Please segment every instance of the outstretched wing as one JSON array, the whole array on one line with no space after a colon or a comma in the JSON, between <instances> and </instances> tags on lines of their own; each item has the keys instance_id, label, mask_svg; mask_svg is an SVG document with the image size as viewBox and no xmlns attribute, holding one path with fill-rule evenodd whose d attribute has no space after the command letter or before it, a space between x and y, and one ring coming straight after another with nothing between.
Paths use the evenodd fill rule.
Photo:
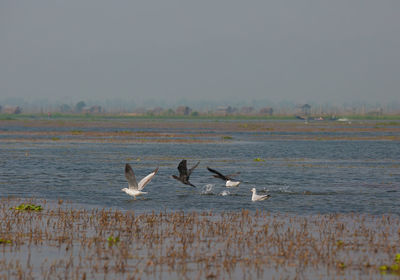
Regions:
<instances>
[{"instance_id":1,"label":"outstretched wing","mask_svg":"<svg viewBox=\"0 0 400 280\"><path fill-rule=\"evenodd\" d=\"M157 167L154 171L145 177L139 182L138 186L138 190L140 191L151 181L153 177L157 174L159 167Z\"/></svg>"},{"instance_id":2,"label":"outstretched wing","mask_svg":"<svg viewBox=\"0 0 400 280\"><path fill-rule=\"evenodd\" d=\"M129 186L129 188L134 189L138 189L138 185L136 181L135 175L131 166L127 163L125 167L125 176L128 182Z\"/></svg>"},{"instance_id":3,"label":"outstretched wing","mask_svg":"<svg viewBox=\"0 0 400 280\"><path fill-rule=\"evenodd\" d=\"M226 176L217 171L217 170L207 167L207 169L211 172L216 174L217 175L213 175L217 178L219 178L224 180L228 180L230 179Z\"/></svg>"},{"instance_id":4,"label":"outstretched wing","mask_svg":"<svg viewBox=\"0 0 400 280\"><path fill-rule=\"evenodd\" d=\"M179 164L178 166L179 176L180 178L184 178L184 177L188 176L187 163L187 161L186 160L182 160Z\"/></svg>"},{"instance_id":5,"label":"outstretched wing","mask_svg":"<svg viewBox=\"0 0 400 280\"><path fill-rule=\"evenodd\" d=\"M188 177L189 177L195 168L199 165L200 161L190 169L188 171Z\"/></svg>"}]
</instances>

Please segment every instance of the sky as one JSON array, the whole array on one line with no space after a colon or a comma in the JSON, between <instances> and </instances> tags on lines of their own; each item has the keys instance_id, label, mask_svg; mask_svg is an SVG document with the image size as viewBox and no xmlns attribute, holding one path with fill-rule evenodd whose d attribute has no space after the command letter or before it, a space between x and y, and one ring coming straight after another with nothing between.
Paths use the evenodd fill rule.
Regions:
<instances>
[{"instance_id":1,"label":"sky","mask_svg":"<svg viewBox=\"0 0 400 280\"><path fill-rule=\"evenodd\" d=\"M312 102L391 102L400 100L400 1L396 0L317 0L313 1L283 0L262 1L212 0L193 1L189 0L67 0L1 0L0 5L0 102L11 98L29 100L50 100L69 104L82 100L125 100L139 104L165 104L179 102L205 102L212 101L245 103L251 100L264 100L272 102L290 101L299 103Z\"/></svg>"}]
</instances>

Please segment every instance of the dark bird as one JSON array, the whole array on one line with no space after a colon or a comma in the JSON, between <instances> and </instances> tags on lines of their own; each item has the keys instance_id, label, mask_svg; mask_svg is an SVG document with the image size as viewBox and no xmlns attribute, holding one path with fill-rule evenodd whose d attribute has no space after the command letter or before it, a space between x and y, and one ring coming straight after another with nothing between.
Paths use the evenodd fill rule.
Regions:
<instances>
[{"instance_id":1,"label":"dark bird","mask_svg":"<svg viewBox=\"0 0 400 280\"><path fill-rule=\"evenodd\" d=\"M239 186L240 182L241 181L235 181L229 176L234 176L235 174L228 175L224 175L216 170L208 167L206 168L211 172L215 174L216 175L212 175L216 178L222 179L222 180L226 181L225 187L235 187ZM237 172L236 174L238 174Z\"/></svg>"},{"instance_id":2,"label":"dark bird","mask_svg":"<svg viewBox=\"0 0 400 280\"><path fill-rule=\"evenodd\" d=\"M198 166L200 162L199 162L190 169L188 171L187 166L187 162L186 160L182 160L177 167L179 172L179 177L172 175L173 178L183 183L184 184L189 185L193 187L195 187L194 185L189 182L189 178L194 169Z\"/></svg>"}]
</instances>

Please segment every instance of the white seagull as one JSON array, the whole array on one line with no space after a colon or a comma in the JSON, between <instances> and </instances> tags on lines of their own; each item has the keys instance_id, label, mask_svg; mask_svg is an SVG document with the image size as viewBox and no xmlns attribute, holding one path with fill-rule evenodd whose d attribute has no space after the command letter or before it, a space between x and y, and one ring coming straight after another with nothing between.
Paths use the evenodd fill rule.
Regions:
<instances>
[{"instance_id":1,"label":"white seagull","mask_svg":"<svg viewBox=\"0 0 400 280\"><path fill-rule=\"evenodd\" d=\"M128 182L129 186L130 187L126 188L120 189L129 195L134 197L136 200L136 196L142 195L143 194L147 194L147 192L142 192L143 188L148 184L158 171L158 167L151 173L145 177L138 183L137 182L133 170L129 164L127 163L125 167L125 176Z\"/></svg>"},{"instance_id":2,"label":"white seagull","mask_svg":"<svg viewBox=\"0 0 400 280\"><path fill-rule=\"evenodd\" d=\"M251 190L253 194L252 195L252 201L260 201L265 200L271 197L269 194L263 195L258 195L256 194L256 190L255 188L251 188L253 189Z\"/></svg>"},{"instance_id":3,"label":"white seagull","mask_svg":"<svg viewBox=\"0 0 400 280\"><path fill-rule=\"evenodd\" d=\"M216 178L222 179L222 180L226 181L225 187L238 187L241 182L239 181L235 181L229 176L233 176L237 174L239 174L238 173L230 175L224 175L217 171L217 170L207 167L207 169L211 172L216 174L217 175L212 175Z\"/></svg>"}]
</instances>

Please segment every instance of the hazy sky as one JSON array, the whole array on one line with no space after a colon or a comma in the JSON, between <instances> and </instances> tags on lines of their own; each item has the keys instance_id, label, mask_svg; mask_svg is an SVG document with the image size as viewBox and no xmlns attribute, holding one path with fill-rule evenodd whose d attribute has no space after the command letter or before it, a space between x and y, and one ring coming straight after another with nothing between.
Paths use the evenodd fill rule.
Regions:
<instances>
[{"instance_id":1,"label":"hazy sky","mask_svg":"<svg viewBox=\"0 0 400 280\"><path fill-rule=\"evenodd\" d=\"M1 0L0 5L0 100L10 97L38 98L68 102L90 99L101 100L117 98L142 101L157 100L171 101L180 100L241 100L264 99L276 102L287 100L298 102L344 102L358 100L369 102L387 102L400 99L400 0L352 0L316 1L284 0L269 1L203 0L199 1L181 0L128 0L124 1L86 0Z\"/></svg>"}]
</instances>

